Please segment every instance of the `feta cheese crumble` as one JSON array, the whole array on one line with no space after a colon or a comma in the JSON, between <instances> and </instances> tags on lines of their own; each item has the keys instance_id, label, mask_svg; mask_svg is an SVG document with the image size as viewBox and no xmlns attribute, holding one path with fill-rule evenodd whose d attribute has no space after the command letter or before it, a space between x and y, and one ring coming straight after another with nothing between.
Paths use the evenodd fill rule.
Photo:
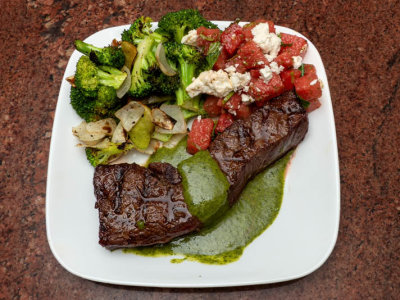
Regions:
<instances>
[{"instance_id":1,"label":"feta cheese crumble","mask_svg":"<svg viewBox=\"0 0 400 300\"><path fill-rule=\"evenodd\" d=\"M229 92L233 90L233 86L231 82L227 73L222 70L214 71L210 70L202 72L197 78L195 78L192 82L186 89L188 95L192 98L202 93L213 95L217 97L225 97Z\"/></svg>"},{"instance_id":2,"label":"feta cheese crumble","mask_svg":"<svg viewBox=\"0 0 400 300\"><path fill-rule=\"evenodd\" d=\"M279 73L281 72L285 69L284 68L283 66L279 66L276 62L272 62L271 61L270 66L271 71L277 74L281 74Z\"/></svg>"},{"instance_id":3,"label":"feta cheese crumble","mask_svg":"<svg viewBox=\"0 0 400 300\"><path fill-rule=\"evenodd\" d=\"M314 79L314 80L310 82L310 86L315 85L316 84L318 80L316 79Z\"/></svg>"},{"instance_id":4,"label":"feta cheese crumble","mask_svg":"<svg viewBox=\"0 0 400 300\"><path fill-rule=\"evenodd\" d=\"M261 78L263 79L265 83L267 83L271 80L272 76L272 71L270 67L268 66L263 67L265 68L260 69Z\"/></svg>"},{"instance_id":5,"label":"feta cheese crumble","mask_svg":"<svg viewBox=\"0 0 400 300\"><path fill-rule=\"evenodd\" d=\"M276 62L272 62L269 66L266 66L260 70L261 77L265 83L267 83L272 79L273 73L279 74L280 72L284 70L284 68L283 66L279 66Z\"/></svg>"},{"instance_id":6,"label":"feta cheese crumble","mask_svg":"<svg viewBox=\"0 0 400 300\"><path fill-rule=\"evenodd\" d=\"M281 39L274 33L269 33L269 27L267 23L260 23L254 27L251 31L253 35L253 40L262 50L265 56L269 62L273 61L277 56L279 52L281 45Z\"/></svg>"},{"instance_id":7,"label":"feta cheese crumble","mask_svg":"<svg viewBox=\"0 0 400 300\"><path fill-rule=\"evenodd\" d=\"M197 34L197 30L190 30L187 35L183 36L181 42L183 44L191 45L192 46L196 46L197 44L198 35Z\"/></svg>"},{"instance_id":8,"label":"feta cheese crumble","mask_svg":"<svg viewBox=\"0 0 400 300\"><path fill-rule=\"evenodd\" d=\"M246 94L241 94L241 99L243 103L251 103L255 101L255 99L254 99L250 96Z\"/></svg>"},{"instance_id":9,"label":"feta cheese crumble","mask_svg":"<svg viewBox=\"0 0 400 300\"><path fill-rule=\"evenodd\" d=\"M251 76L249 72L244 73L244 74L236 72L236 68L234 66L230 66L224 70L220 70L216 71L211 70L203 72L196 78L193 79L192 82L186 89L190 97L194 97L202 93L219 97L224 97L232 91L236 92L240 90L244 90L248 91L248 85L251 79Z\"/></svg>"},{"instance_id":10,"label":"feta cheese crumble","mask_svg":"<svg viewBox=\"0 0 400 300\"><path fill-rule=\"evenodd\" d=\"M293 56L292 58L293 64L293 68L296 69L300 68L302 64L302 57L300 56Z\"/></svg>"}]
</instances>

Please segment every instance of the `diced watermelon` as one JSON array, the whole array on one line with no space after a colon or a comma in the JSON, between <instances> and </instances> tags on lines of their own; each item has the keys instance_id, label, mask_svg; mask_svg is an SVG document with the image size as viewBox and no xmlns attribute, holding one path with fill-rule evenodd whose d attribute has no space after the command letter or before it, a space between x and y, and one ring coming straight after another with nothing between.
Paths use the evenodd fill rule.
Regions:
<instances>
[{"instance_id":1,"label":"diced watermelon","mask_svg":"<svg viewBox=\"0 0 400 300\"><path fill-rule=\"evenodd\" d=\"M253 79L251 80L248 94L254 99L256 100L256 106L263 106L264 102L275 97L279 96L284 90L284 86L281 79L279 75L275 73L273 73L272 77L267 84L261 79Z\"/></svg>"},{"instance_id":2,"label":"diced watermelon","mask_svg":"<svg viewBox=\"0 0 400 300\"><path fill-rule=\"evenodd\" d=\"M215 117L221 114L221 110L222 110L221 106L218 106L218 101L223 99L213 96L209 95L205 101L204 104L204 109L210 117Z\"/></svg>"},{"instance_id":3,"label":"diced watermelon","mask_svg":"<svg viewBox=\"0 0 400 300\"><path fill-rule=\"evenodd\" d=\"M187 150L190 154L194 154L200 150L205 150L209 147L211 140L212 132L214 127L214 123L212 119L207 118L205 119L195 119L192 125L191 130L188 135L187 146Z\"/></svg>"},{"instance_id":4,"label":"diced watermelon","mask_svg":"<svg viewBox=\"0 0 400 300\"><path fill-rule=\"evenodd\" d=\"M221 133L227 128L233 124L234 120L231 114L226 113L222 113L219 118L216 126L215 131Z\"/></svg>"},{"instance_id":5,"label":"diced watermelon","mask_svg":"<svg viewBox=\"0 0 400 300\"><path fill-rule=\"evenodd\" d=\"M309 74L302 77L297 78L294 83L296 94L302 99L308 101L320 98L322 94L322 91L320 83L316 74L310 73Z\"/></svg>"},{"instance_id":6,"label":"diced watermelon","mask_svg":"<svg viewBox=\"0 0 400 300\"><path fill-rule=\"evenodd\" d=\"M217 70L224 69L228 58L228 54L224 48L221 51L219 56L216 62L213 67L214 70Z\"/></svg>"},{"instance_id":7,"label":"diced watermelon","mask_svg":"<svg viewBox=\"0 0 400 300\"><path fill-rule=\"evenodd\" d=\"M320 101L318 99L315 99L307 101L310 103L308 107L306 109L307 112L309 113L319 108L321 105Z\"/></svg>"},{"instance_id":8,"label":"diced watermelon","mask_svg":"<svg viewBox=\"0 0 400 300\"><path fill-rule=\"evenodd\" d=\"M237 52L239 56L243 61L244 66L248 69L256 68L260 67L260 62L265 63L263 64L268 64L268 62L262 51L255 42L251 40L242 45Z\"/></svg>"},{"instance_id":9,"label":"diced watermelon","mask_svg":"<svg viewBox=\"0 0 400 300\"><path fill-rule=\"evenodd\" d=\"M244 39L243 31L242 27L235 23L234 23L229 26L229 27L225 29L221 36L221 41L222 45L231 57L235 52Z\"/></svg>"},{"instance_id":10,"label":"diced watermelon","mask_svg":"<svg viewBox=\"0 0 400 300\"><path fill-rule=\"evenodd\" d=\"M251 71L250 69L250 74L252 78L259 78L261 76L260 69L252 69Z\"/></svg>"},{"instance_id":11,"label":"diced watermelon","mask_svg":"<svg viewBox=\"0 0 400 300\"><path fill-rule=\"evenodd\" d=\"M221 31L218 29L210 29L202 26L197 29L198 38L197 41L197 46L203 49L203 53L207 53L209 48L210 44L214 42L220 41Z\"/></svg>"},{"instance_id":12,"label":"diced watermelon","mask_svg":"<svg viewBox=\"0 0 400 300\"><path fill-rule=\"evenodd\" d=\"M281 49L278 55L274 60L280 65L284 66L285 68L289 68L293 67L293 61L292 56L300 56L304 58L307 48L307 41L300 37L293 35L281 33L281 37L282 43Z\"/></svg>"},{"instance_id":13,"label":"diced watermelon","mask_svg":"<svg viewBox=\"0 0 400 300\"><path fill-rule=\"evenodd\" d=\"M235 56L228 60L227 60L224 68L226 68L230 66L234 66L236 68L236 72L244 74L247 70L246 66L244 65L244 61L237 55L235 55Z\"/></svg>"},{"instance_id":14,"label":"diced watermelon","mask_svg":"<svg viewBox=\"0 0 400 300\"><path fill-rule=\"evenodd\" d=\"M316 74L316 69L314 65L310 64L304 64L304 75L312 74Z\"/></svg>"},{"instance_id":15,"label":"diced watermelon","mask_svg":"<svg viewBox=\"0 0 400 300\"><path fill-rule=\"evenodd\" d=\"M295 79L300 77L301 75L301 71L297 69L288 69L290 70L285 70L280 73L280 76L284 86L285 91L288 91L293 89L294 87L294 83Z\"/></svg>"},{"instance_id":16,"label":"diced watermelon","mask_svg":"<svg viewBox=\"0 0 400 300\"><path fill-rule=\"evenodd\" d=\"M244 25L243 29L243 33L246 41L252 40L253 39L253 35L251 31L255 26L261 23L268 23L269 27L269 31L270 33L274 33L276 32L275 30L274 23L271 21L267 21L263 19L258 19L260 20L257 20L248 24Z\"/></svg>"},{"instance_id":17,"label":"diced watermelon","mask_svg":"<svg viewBox=\"0 0 400 300\"><path fill-rule=\"evenodd\" d=\"M242 96L237 93L236 93L225 103L224 107L228 112L232 114L236 117L240 119L244 119L248 117L251 113L250 107L241 102L241 97Z\"/></svg>"}]
</instances>

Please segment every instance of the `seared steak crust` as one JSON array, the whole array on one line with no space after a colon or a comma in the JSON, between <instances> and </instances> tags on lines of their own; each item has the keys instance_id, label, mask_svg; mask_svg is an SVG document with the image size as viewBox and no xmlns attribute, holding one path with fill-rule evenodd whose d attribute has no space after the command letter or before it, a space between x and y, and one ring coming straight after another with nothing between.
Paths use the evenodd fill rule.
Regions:
<instances>
[{"instance_id":1,"label":"seared steak crust","mask_svg":"<svg viewBox=\"0 0 400 300\"><path fill-rule=\"evenodd\" d=\"M99 211L100 226L99 233L100 244L110 249L151 245L161 243L165 243L178 236L186 234L200 228L201 224L197 218L191 215L184 200L180 176L176 168L167 163L151 163L147 169L136 164L103 165L96 167L93 183L97 201L95 206Z\"/></svg>"},{"instance_id":2,"label":"seared steak crust","mask_svg":"<svg viewBox=\"0 0 400 300\"><path fill-rule=\"evenodd\" d=\"M237 120L211 143L209 150L212 156L217 162L231 185L228 196L231 205L236 201L248 181L254 176L300 143L303 139L308 129L308 119L305 111L298 101L294 92L288 92L278 97L271 100L267 105L251 114L249 118L245 120Z\"/></svg>"},{"instance_id":3,"label":"seared steak crust","mask_svg":"<svg viewBox=\"0 0 400 300\"><path fill-rule=\"evenodd\" d=\"M110 249L151 245L168 242L174 238L199 229L202 223L195 217L191 215L184 200L180 176L176 168L167 163L151 163L147 169L135 164L106 165L96 167L94 178L94 189L97 200L96 207L99 211L100 227L99 234L100 244ZM300 143L303 139L308 129L308 120L307 115L293 92L288 92L272 100L264 107L257 110L247 120L237 120L211 143L209 150L212 156L217 162L231 185L229 191L228 198L231 205L237 200L248 180Z\"/></svg>"}]
</instances>

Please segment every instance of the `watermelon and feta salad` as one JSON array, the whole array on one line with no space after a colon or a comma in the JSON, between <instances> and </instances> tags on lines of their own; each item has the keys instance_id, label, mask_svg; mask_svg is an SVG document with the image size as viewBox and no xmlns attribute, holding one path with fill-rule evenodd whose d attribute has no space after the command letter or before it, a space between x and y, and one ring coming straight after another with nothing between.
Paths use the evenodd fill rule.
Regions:
<instances>
[{"instance_id":1,"label":"watermelon and feta salad","mask_svg":"<svg viewBox=\"0 0 400 300\"><path fill-rule=\"evenodd\" d=\"M322 84L313 65L302 63L307 50L307 41L299 36L277 32L273 21L260 19L241 26L238 19L223 30L207 20L196 10L187 9L168 13L162 17L156 30L152 31L152 20L148 17L140 17L107 47L98 48L78 40L75 45L82 55L77 64L76 73L67 79L71 84L71 106L85 120L73 129L73 133L80 141L79 145L85 148L87 158L92 165L107 164L133 149L149 154L161 147L173 147L187 135L187 151L192 154L208 148L214 136L220 134L237 119L245 119L255 110L286 91L294 90L301 102L309 113L321 106ZM187 130L187 124L193 119L191 130Z\"/></svg>"}]
</instances>

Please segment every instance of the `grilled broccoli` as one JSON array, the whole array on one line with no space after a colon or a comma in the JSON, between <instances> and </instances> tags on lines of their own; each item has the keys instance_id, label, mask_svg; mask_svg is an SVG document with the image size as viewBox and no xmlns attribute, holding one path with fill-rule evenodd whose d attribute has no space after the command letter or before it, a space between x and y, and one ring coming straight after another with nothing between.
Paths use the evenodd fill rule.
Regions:
<instances>
[{"instance_id":1,"label":"grilled broccoli","mask_svg":"<svg viewBox=\"0 0 400 300\"><path fill-rule=\"evenodd\" d=\"M78 51L88 56L95 63L99 65L104 65L114 67L118 69L121 69L125 62L125 57L123 52L121 48L116 47L112 46L108 46L103 48L99 48L92 45L84 42L80 40L75 40L75 46Z\"/></svg>"},{"instance_id":2,"label":"grilled broccoli","mask_svg":"<svg viewBox=\"0 0 400 300\"><path fill-rule=\"evenodd\" d=\"M154 71L159 69L155 53L158 44L164 41L165 39L162 34L160 34L151 30L151 25L152 19L148 17L140 17L132 24L128 30L124 30L122 34L122 40L136 45L137 49L137 53L131 74L131 86L129 92L133 97L143 97L147 96L154 91L154 87L152 83L152 78Z\"/></svg>"},{"instance_id":3,"label":"grilled broccoli","mask_svg":"<svg viewBox=\"0 0 400 300\"><path fill-rule=\"evenodd\" d=\"M186 9L175 12L168 13L162 17L158 24L160 31L158 32L163 32L169 35L169 37L173 39L177 42L181 42L183 36L187 34L191 30L196 29L202 26L209 28L217 28L217 26L204 18L198 10L190 9Z\"/></svg>"},{"instance_id":4,"label":"grilled broccoli","mask_svg":"<svg viewBox=\"0 0 400 300\"><path fill-rule=\"evenodd\" d=\"M176 90L178 90L180 86L180 80L179 75L172 76L168 76L163 73L162 73L160 69L156 69L150 73L149 79L153 87L153 91L157 94L168 95L175 95Z\"/></svg>"},{"instance_id":5,"label":"grilled broccoli","mask_svg":"<svg viewBox=\"0 0 400 300\"><path fill-rule=\"evenodd\" d=\"M140 16L142 17L137 18L134 23L132 23L129 29L123 31L121 37L122 41L126 41L131 43L135 45L138 45L144 38L152 33L151 26L152 19L149 17Z\"/></svg>"},{"instance_id":6,"label":"grilled broccoli","mask_svg":"<svg viewBox=\"0 0 400 300\"><path fill-rule=\"evenodd\" d=\"M87 122L92 122L97 121L101 119L109 117L113 117L115 111L124 105L125 101L121 99L117 98L115 90L112 87L102 86L99 89L95 98L88 97L83 94L78 88L72 87L71 88L70 98L72 107L77 113L77 114Z\"/></svg>"},{"instance_id":7,"label":"grilled broccoli","mask_svg":"<svg viewBox=\"0 0 400 300\"><path fill-rule=\"evenodd\" d=\"M98 66L94 63L86 56L82 56L79 60L76 67L75 80L75 85L85 96L94 98L97 97L97 92L101 86L109 86L118 89L122 84L127 76L127 74L119 70L109 66Z\"/></svg>"},{"instance_id":8,"label":"grilled broccoli","mask_svg":"<svg viewBox=\"0 0 400 300\"><path fill-rule=\"evenodd\" d=\"M99 165L106 164L111 160L123 154L132 149L133 149L133 144L129 143L125 143L121 144L110 143L110 146L104 149L99 149L91 148L87 147L85 150L86 154L86 156L91 165L95 167Z\"/></svg>"},{"instance_id":9,"label":"grilled broccoli","mask_svg":"<svg viewBox=\"0 0 400 300\"><path fill-rule=\"evenodd\" d=\"M175 42L168 42L164 44L164 47L167 59L175 65L175 67L178 71L180 78L180 86L176 93L177 104L186 108L191 109L197 109L199 99L195 97L191 99L189 95L187 94L186 89L191 83L193 78L197 76L204 68L205 64L205 60L204 57L195 47L188 45ZM190 102L194 102L191 105Z\"/></svg>"}]
</instances>

